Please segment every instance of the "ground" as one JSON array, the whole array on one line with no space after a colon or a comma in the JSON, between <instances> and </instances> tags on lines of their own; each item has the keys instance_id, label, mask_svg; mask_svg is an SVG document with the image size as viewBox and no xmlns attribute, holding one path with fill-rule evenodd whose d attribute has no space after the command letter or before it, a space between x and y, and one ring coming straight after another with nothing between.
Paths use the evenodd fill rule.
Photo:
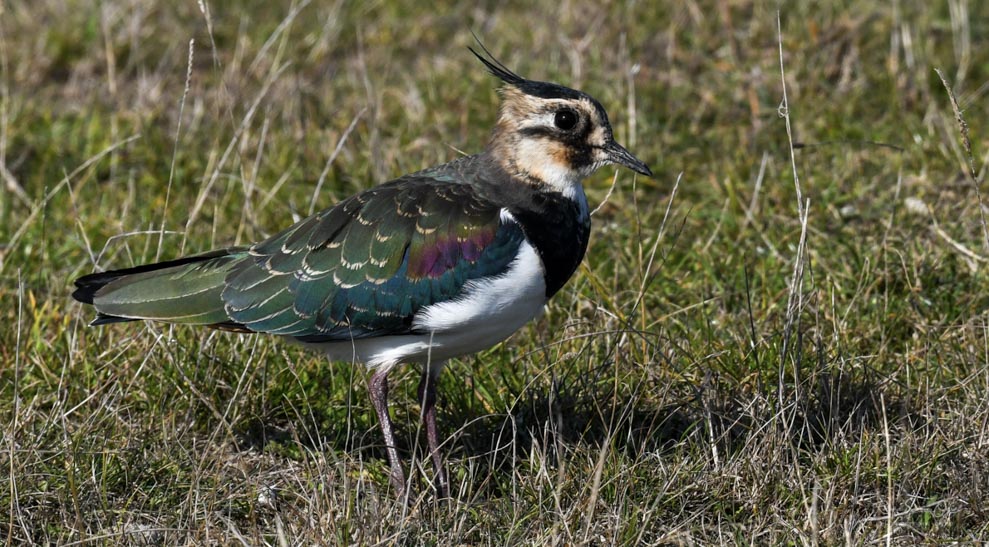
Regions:
<instances>
[{"instance_id":1,"label":"ground","mask_svg":"<svg viewBox=\"0 0 989 547\"><path fill-rule=\"evenodd\" d=\"M942 3L860 1L808 3L696 2L424 3L276 2L36 0L0 4L0 425L0 538L8 544L84 542L174 544L491 544L930 543L989 540L989 298L986 170L989 161L989 3L952 0ZM654 179L607 167L586 182L594 223L588 257L541 318L495 349L451 363L440 381L439 417L454 500L435 501L417 427L416 369L395 371L393 408L403 457L415 460L411 502L395 501L363 371L266 337L136 323L87 328L93 312L70 299L72 279L86 273L255 241L362 188L483 148L496 111L495 81L468 52L473 30L502 62L523 75L576 87L597 97L610 113L617 140L653 167Z\"/></svg>"}]
</instances>

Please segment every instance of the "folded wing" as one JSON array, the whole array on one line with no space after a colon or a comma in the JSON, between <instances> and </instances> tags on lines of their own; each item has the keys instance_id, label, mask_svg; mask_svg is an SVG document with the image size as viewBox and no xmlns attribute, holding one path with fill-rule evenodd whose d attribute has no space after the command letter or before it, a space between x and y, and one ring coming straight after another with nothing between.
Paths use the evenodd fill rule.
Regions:
<instances>
[{"instance_id":1,"label":"folded wing","mask_svg":"<svg viewBox=\"0 0 989 547\"><path fill-rule=\"evenodd\" d=\"M475 196L470 186L429 178L408 177L347 199L336 207L312 217L250 249L249 259L239 262L229 274L222 295L229 318L253 331L293 336L306 341L317 342L411 332L414 315L425 306L458 297L470 280L499 275L508 269L524 237L515 222L501 223L500 210Z\"/></svg>"},{"instance_id":2,"label":"folded wing","mask_svg":"<svg viewBox=\"0 0 989 547\"><path fill-rule=\"evenodd\" d=\"M413 332L413 318L423 307L460 297L470 281L503 274L512 263L525 236L515 221L502 222L500 209L477 195L471 186L452 182L452 175L437 171L407 176L352 197L249 248L231 248L161 263L89 275L76 280L75 299L94 305L99 313L94 324L144 319L292 336L308 342L332 341Z\"/></svg>"}]
</instances>

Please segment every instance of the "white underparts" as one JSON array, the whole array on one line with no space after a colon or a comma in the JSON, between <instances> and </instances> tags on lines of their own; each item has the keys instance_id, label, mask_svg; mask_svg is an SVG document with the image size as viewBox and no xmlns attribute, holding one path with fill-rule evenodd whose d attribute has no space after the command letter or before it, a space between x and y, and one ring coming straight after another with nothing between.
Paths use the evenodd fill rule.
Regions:
<instances>
[{"instance_id":1,"label":"white underparts","mask_svg":"<svg viewBox=\"0 0 989 547\"><path fill-rule=\"evenodd\" d=\"M326 352L331 359L363 363L369 367L390 368L400 363L439 363L452 358L484 350L504 340L542 312L546 303L544 269L536 251L529 243L523 241L516 257L506 272L500 276L467 282L461 297L424 308L414 317L413 328L427 334L415 335L386 336L313 345ZM511 218L511 214L504 210L503 217Z\"/></svg>"}]
</instances>

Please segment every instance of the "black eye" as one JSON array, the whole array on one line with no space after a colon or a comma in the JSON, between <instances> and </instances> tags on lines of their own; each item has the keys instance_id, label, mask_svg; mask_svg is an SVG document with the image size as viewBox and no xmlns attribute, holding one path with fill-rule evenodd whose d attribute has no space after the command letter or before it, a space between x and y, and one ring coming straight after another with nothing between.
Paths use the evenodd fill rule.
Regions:
<instances>
[{"instance_id":1,"label":"black eye","mask_svg":"<svg viewBox=\"0 0 989 547\"><path fill-rule=\"evenodd\" d=\"M573 129L576 125L578 121L578 117L577 113L569 109L562 109L556 112L554 122L555 126L560 129L566 131Z\"/></svg>"}]
</instances>

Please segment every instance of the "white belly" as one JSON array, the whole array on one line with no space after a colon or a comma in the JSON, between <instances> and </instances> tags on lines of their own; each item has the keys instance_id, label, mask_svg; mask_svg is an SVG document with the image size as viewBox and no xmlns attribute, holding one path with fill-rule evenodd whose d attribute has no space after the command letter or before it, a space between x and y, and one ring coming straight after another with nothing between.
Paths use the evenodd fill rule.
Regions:
<instances>
[{"instance_id":1,"label":"white belly","mask_svg":"<svg viewBox=\"0 0 989 547\"><path fill-rule=\"evenodd\" d=\"M440 363L451 358L473 353L489 348L510 336L529 321L541 314L546 302L544 273L541 260L533 247L524 241L517 256L505 274L496 278L468 282L461 297L424 308L413 320L413 327L429 334L389 336L319 344L308 344L326 352L330 359L362 363L370 367L391 367L400 363Z\"/></svg>"}]
</instances>

